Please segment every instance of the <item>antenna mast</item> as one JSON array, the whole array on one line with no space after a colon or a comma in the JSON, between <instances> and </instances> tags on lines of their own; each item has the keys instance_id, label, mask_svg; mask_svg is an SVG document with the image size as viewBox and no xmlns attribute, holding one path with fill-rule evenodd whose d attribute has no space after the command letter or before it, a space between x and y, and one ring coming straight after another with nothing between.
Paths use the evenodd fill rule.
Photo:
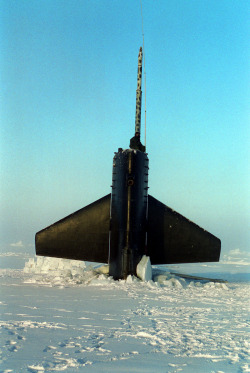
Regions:
<instances>
[{"instance_id":1,"label":"antenna mast","mask_svg":"<svg viewBox=\"0 0 250 373\"><path fill-rule=\"evenodd\" d=\"M145 94L145 139L144 144L145 142L145 148L146 146L146 77L145 60L145 55L144 38L143 21L142 4L142 0L140 0L141 10L142 27L143 46L144 62L144 78Z\"/></svg>"},{"instance_id":2,"label":"antenna mast","mask_svg":"<svg viewBox=\"0 0 250 373\"><path fill-rule=\"evenodd\" d=\"M141 122L141 98L142 94L141 87L142 69L142 47L140 47L138 58L138 66L137 81L136 100L136 106L135 125L135 132L139 132L140 134Z\"/></svg>"}]
</instances>

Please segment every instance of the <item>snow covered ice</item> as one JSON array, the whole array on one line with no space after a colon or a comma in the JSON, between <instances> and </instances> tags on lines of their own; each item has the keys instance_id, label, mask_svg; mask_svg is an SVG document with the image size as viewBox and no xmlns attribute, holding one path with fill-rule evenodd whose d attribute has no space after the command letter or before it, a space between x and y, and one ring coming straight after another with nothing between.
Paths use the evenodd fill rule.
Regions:
<instances>
[{"instance_id":1,"label":"snow covered ice","mask_svg":"<svg viewBox=\"0 0 250 373\"><path fill-rule=\"evenodd\" d=\"M129 276L127 280L115 281L107 275L107 266L97 268L83 262L41 257L29 258L20 252L17 256L10 253L0 254L7 261L0 271L1 307L1 358L0 372L51 372L56 371L79 372L207 372L250 372L249 353L249 297L250 283L244 277L236 276L238 268L221 264L199 265L201 276L213 272L223 278L229 279L229 283L219 283L186 279L174 275L173 272L195 273L195 265L189 265L184 268L180 266L154 267L152 273L152 280L142 282L137 278ZM141 268L142 274L150 273L150 267ZM17 268L16 258L22 263L22 268Z\"/></svg>"}]
</instances>

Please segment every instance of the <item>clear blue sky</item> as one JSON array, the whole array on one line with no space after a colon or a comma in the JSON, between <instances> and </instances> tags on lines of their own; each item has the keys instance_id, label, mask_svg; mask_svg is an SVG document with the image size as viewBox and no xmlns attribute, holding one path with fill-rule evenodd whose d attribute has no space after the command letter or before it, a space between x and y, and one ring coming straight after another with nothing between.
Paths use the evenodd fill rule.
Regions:
<instances>
[{"instance_id":1,"label":"clear blue sky","mask_svg":"<svg viewBox=\"0 0 250 373\"><path fill-rule=\"evenodd\" d=\"M140 0L51 0L7 1L1 0L0 60L1 80L1 131L0 135L1 177L1 246L22 240L25 245L34 244L35 232L110 192L113 153L119 147L127 148L134 131L137 58L142 41L141 13ZM250 1L224 0L142 0L147 82L147 147L150 163L149 193L220 238L224 252L233 249L248 250L250 245L249 166L250 162L249 143L249 25ZM143 82L143 103L145 91ZM141 120L144 127L144 113Z\"/></svg>"}]
</instances>

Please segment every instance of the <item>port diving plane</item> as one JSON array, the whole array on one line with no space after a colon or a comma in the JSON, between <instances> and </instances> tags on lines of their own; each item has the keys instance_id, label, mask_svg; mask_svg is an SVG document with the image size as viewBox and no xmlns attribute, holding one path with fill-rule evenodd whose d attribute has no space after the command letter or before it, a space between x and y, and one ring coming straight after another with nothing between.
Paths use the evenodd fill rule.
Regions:
<instances>
[{"instance_id":1,"label":"port diving plane","mask_svg":"<svg viewBox=\"0 0 250 373\"><path fill-rule=\"evenodd\" d=\"M138 148L131 146L133 148L125 149L119 148L113 157L112 188L111 193L86 206L36 233L35 241L37 255L79 260L109 264L109 275L116 279L126 279L128 275L136 275L136 267L144 255L149 256L152 265L184 263L213 262L219 261L221 246L221 241L215 236L148 194L149 159L144 147ZM141 128L142 68L142 48L140 48L138 58L135 127L135 133L140 133Z\"/></svg>"}]
</instances>

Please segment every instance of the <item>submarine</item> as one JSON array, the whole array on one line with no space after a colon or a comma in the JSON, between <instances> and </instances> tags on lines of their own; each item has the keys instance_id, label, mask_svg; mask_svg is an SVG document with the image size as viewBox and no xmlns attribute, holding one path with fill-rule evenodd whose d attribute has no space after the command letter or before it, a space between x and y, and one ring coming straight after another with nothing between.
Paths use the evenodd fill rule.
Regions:
<instances>
[{"instance_id":1,"label":"submarine","mask_svg":"<svg viewBox=\"0 0 250 373\"><path fill-rule=\"evenodd\" d=\"M115 280L126 279L128 275L136 275L136 267L144 255L149 256L152 265L184 263L213 262L219 261L221 248L221 240L215 236L148 194L148 183L149 161L145 146L139 148L133 147L126 149L118 148L113 157L113 164L111 193L86 206L36 233L35 238L36 255L79 260L109 264L109 273ZM135 125L135 133L140 133L141 126L142 70L142 47L140 47L138 59Z\"/></svg>"}]
</instances>

